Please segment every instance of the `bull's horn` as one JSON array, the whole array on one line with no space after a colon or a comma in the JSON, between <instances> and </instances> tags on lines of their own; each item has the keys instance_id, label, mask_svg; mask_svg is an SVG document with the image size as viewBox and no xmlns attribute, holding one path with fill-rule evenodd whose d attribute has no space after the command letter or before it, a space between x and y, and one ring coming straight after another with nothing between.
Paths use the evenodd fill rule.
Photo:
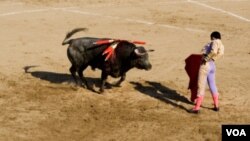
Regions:
<instances>
[{"instance_id":1,"label":"bull's horn","mask_svg":"<svg viewBox=\"0 0 250 141\"><path fill-rule=\"evenodd\" d=\"M138 56L142 56L146 54L146 52L142 53L140 53L138 49L135 49L134 51Z\"/></svg>"},{"instance_id":2,"label":"bull's horn","mask_svg":"<svg viewBox=\"0 0 250 141\"><path fill-rule=\"evenodd\" d=\"M152 52L156 50L153 49L148 49L147 52Z\"/></svg>"}]
</instances>

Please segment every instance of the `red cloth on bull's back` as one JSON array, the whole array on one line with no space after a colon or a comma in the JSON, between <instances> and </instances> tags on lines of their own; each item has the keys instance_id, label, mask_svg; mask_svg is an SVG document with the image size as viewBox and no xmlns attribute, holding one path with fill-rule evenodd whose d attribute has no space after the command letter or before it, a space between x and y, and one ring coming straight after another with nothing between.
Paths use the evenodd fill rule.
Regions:
<instances>
[{"instance_id":1,"label":"red cloth on bull's back","mask_svg":"<svg viewBox=\"0 0 250 141\"><path fill-rule=\"evenodd\" d=\"M188 89L192 90L191 91L191 101L194 101L195 100L197 96L198 84L198 75L201 61L202 57L202 55L200 54L191 54L190 56L185 59L185 64L186 62L185 69L188 75L190 80L189 82Z\"/></svg>"},{"instance_id":2,"label":"red cloth on bull's back","mask_svg":"<svg viewBox=\"0 0 250 141\"><path fill-rule=\"evenodd\" d=\"M130 41L126 40L114 39L103 39L99 40L93 43L97 45L107 44L111 44L103 53L103 55L106 55L105 60L105 61L109 60L109 59L114 57L114 51L118 44L121 42L126 41L124 42L129 42L135 44L146 44L146 42L142 41Z\"/></svg>"}]
</instances>

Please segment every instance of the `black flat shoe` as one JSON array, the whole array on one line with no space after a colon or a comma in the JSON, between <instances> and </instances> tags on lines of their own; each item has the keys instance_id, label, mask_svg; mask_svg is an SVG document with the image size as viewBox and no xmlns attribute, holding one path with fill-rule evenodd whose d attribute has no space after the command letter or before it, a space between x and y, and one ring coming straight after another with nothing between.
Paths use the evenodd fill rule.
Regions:
<instances>
[{"instance_id":1,"label":"black flat shoe","mask_svg":"<svg viewBox=\"0 0 250 141\"><path fill-rule=\"evenodd\" d=\"M199 114L201 112L198 110L194 110L192 109L187 112L194 114Z\"/></svg>"},{"instance_id":2,"label":"black flat shoe","mask_svg":"<svg viewBox=\"0 0 250 141\"><path fill-rule=\"evenodd\" d=\"M219 111L219 107L214 107L213 110L214 111L218 112Z\"/></svg>"}]
</instances>

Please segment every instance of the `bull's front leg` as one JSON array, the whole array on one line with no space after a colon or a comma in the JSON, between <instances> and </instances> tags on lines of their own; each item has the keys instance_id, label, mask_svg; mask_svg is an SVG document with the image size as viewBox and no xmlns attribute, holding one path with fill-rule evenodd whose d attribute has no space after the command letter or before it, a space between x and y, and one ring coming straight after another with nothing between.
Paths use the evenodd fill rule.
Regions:
<instances>
[{"instance_id":1,"label":"bull's front leg","mask_svg":"<svg viewBox=\"0 0 250 141\"><path fill-rule=\"evenodd\" d=\"M101 78L101 82L100 93L103 93L104 91L104 89L107 79L108 76L106 72L102 71Z\"/></svg>"},{"instance_id":2,"label":"bull's front leg","mask_svg":"<svg viewBox=\"0 0 250 141\"><path fill-rule=\"evenodd\" d=\"M119 81L117 82L116 82L115 86L120 87L122 82L126 79L126 73L122 74L122 75Z\"/></svg>"}]
</instances>

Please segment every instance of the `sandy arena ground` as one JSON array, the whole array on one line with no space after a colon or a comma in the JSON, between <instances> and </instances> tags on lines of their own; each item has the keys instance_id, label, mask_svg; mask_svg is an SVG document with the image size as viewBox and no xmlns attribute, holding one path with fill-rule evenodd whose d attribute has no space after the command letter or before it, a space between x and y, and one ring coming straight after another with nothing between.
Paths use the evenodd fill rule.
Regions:
<instances>
[{"instance_id":1,"label":"sandy arena ground","mask_svg":"<svg viewBox=\"0 0 250 141\"><path fill-rule=\"evenodd\" d=\"M250 86L250 39L250 0L141 0L140 2L133 0L72 0L0 0L0 43L0 141L7 141L151 141L212 141L221 140L221 124L250 124L250 119ZM144 46L149 49L155 49L155 52L150 53L150 60L153 66L153 70L145 71L134 69L129 72L126 80L120 88L108 89L102 96L80 87L75 86L68 70L70 65L66 55L67 47L60 45L66 33L76 27L86 27L90 29L86 32L77 33L74 37L86 36L118 38L132 40L142 40L148 43ZM194 106L189 101L190 93L187 88L189 79L184 69L186 57L193 53L198 53L204 44L208 43L210 33L216 29L222 33L222 40L226 48L224 58L217 62L217 83L220 94L220 103L221 111L217 113L211 110L213 102L208 89L200 115L194 115L186 112ZM100 71L92 71L89 67L84 74L97 90L100 83ZM117 80L110 78L110 83Z\"/></svg>"}]
</instances>

